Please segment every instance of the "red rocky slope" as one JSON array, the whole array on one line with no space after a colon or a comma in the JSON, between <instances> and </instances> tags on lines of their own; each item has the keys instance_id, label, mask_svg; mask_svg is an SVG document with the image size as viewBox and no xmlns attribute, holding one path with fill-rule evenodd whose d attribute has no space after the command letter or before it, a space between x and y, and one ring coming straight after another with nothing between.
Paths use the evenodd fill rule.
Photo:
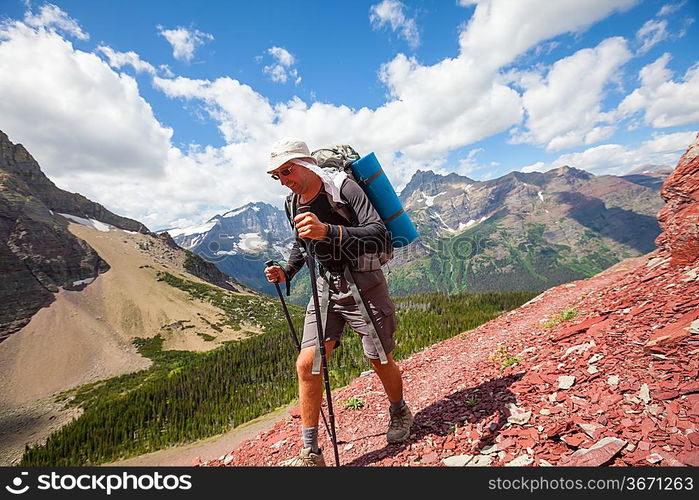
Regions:
<instances>
[{"instance_id":1,"label":"red rocky slope","mask_svg":"<svg viewBox=\"0 0 699 500\"><path fill-rule=\"evenodd\" d=\"M661 191L668 204L658 215L664 232L658 239L659 249L648 256L627 260L592 278L552 288L533 301L476 329L429 348L399 363L405 382L405 396L415 415L411 438L402 445L386 445L384 434L388 419L387 404L379 379L373 374L354 380L349 386L334 392L340 454L343 465L358 466L446 465L699 465L699 272L698 251L699 144L693 144ZM220 459L202 465L272 465L299 452L299 412L293 414L269 431L247 441ZM519 358L518 363L503 370L490 358L503 349ZM550 327L543 326L565 309L574 309L579 316ZM362 409L342 409L342 402L353 396L362 397L366 404ZM331 446L325 435L320 439L328 462L332 462Z\"/></svg>"}]
</instances>

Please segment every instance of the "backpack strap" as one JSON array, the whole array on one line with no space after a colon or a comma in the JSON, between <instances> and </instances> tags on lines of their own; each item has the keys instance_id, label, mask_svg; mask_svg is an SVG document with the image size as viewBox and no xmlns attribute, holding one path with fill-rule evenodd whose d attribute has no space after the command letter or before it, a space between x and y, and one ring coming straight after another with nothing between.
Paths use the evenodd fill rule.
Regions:
<instances>
[{"instance_id":1,"label":"backpack strap","mask_svg":"<svg viewBox=\"0 0 699 500\"><path fill-rule=\"evenodd\" d=\"M369 336L375 347L379 356L380 364L384 365L388 363L387 357L374 323L374 321L362 299L361 293L356 284L351 270L349 266L345 266L344 275L352 294L354 300L364 321L367 325L369 330Z\"/></svg>"},{"instance_id":2,"label":"backpack strap","mask_svg":"<svg viewBox=\"0 0 699 500\"><path fill-rule=\"evenodd\" d=\"M353 218L353 214L348 203L335 202L327 191L323 190L324 195L326 196L333 213L337 213L347 221L350 225L354 225ZM294 226L293 220L297 214L299 195L295 193L292 193L287 196L285 203L285 208L292 230Z\"/></svg>"},{"instance_id":3,"label":"backpack strap","mask_svg":"<svg viewBox=\"0 0 699 500\"><path fill-rule=\"evenodd\" d=\"M298 205L298 195L294 193L290 193L286 198L285 203L285 209L288 220L293 231L294 225L293 220L295 217Z\"/></svg>"},{"instance_id":4,"label":"backpack strap","mask_svg":"<svg viewBox=\"0 0 699 500\"><path fill-rule=\"evenodd\" d=\"M325 196L326 196L333 212L340 215L351 225L355 224L354 217L349 205L346 201L342 196L342 187L347 179L345 179L342 184L340 188L340 196L344 203L336 202L332 199L332 197L329 193L325 192Z\"/></svg>"},{"instance_id":5,"label":"backpack strap","mask_svg":"<svg viewBox=\"0 0 699 500\"><path fill-rule=\"evenodd\" d=\"M318 325L318 331L322 333L322 340L320 335L316 335L316 343L311 373L314 375L320 374L322 360L321 355L321 342L325 341L328 311L330 298L330 289L328 279L327 278L319 280L320 284L318 289L320 310L321 314L321 325Z\"/></svg>"}]
</instances>

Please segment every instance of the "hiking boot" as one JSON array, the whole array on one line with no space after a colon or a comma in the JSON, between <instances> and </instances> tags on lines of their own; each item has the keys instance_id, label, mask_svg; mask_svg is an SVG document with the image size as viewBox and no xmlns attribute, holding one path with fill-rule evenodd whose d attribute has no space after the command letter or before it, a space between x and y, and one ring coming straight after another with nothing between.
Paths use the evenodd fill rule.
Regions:
<instances>
[{"instance_id":1,"label":"hiking boot","mask_svg":"<svg viewBox=\"0 0 699 500\"><path fill-rule=\"evenodd\" d=\"M406 403L402 408L394 411L389 409L391 418L387 433L387 442L393 444L400 443L406 440L410 434L410 429L413 421L413 417L411 412Z\"/></svg>"},{"instance_id":2,"label":"hiking boot","mask_svg":"<svg viewBox=\"0 0 699 500\"><path fill-rule=\"evenodd\" d=\"M299 456L280 462L279 466L298 467L323 467L326 465L320 448L318 453L313 453L310 448L302 448L300 452Z\"/></svg>"}]
</instances>

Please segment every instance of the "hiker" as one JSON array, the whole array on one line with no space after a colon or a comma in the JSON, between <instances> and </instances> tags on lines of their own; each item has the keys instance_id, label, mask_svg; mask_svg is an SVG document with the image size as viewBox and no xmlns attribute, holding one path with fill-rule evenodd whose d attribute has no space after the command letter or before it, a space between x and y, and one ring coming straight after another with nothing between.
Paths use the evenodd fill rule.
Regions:
<instances>
[{"instance_id":1,"label":"hiker","mask_svg":"<svg viewBox=\"0 0 699 500\"><path fill-rule=\"evenodd\" d=\"M400 443L409 437L413 417L403 398L403 386L400 371L390 355L395 345L393 336L396 326L394 305L389 295L385 277L380 266L370 271L362 270L358 263L367 261L366 256L378 253L386 240L386 227L360 186L343 172L330 172L320 168L303 140L285 138L272 147L267 172L292 191L286 203L287 216L295 229L297 238L285 268L277 265L266 267L265 273L269 282L282 283L291 279L304 265L302 244L319 263L318 291L329 295L325 329L325 348L327 358L338 344L346 322L360 335L364 351L381 381L389 400L390 421L387 432L387 442ZM296 363L298 380L303 446L299 455L280 464L295 466L325 466L322 451L318 445L318 424L322 398L322 380L318 368L320 364L318 334L314 303L311 299L307 307L300 353ZM362 304L357 304L355 297L360 295ZM343 208L342 213L334 208L339 206Z\"/></svg>"}]
</instances>

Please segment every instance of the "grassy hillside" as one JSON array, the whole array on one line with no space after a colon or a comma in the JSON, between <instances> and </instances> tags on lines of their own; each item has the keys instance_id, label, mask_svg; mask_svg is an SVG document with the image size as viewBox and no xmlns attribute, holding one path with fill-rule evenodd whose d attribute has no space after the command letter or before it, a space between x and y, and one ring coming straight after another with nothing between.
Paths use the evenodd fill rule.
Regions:
<instances>
[{"instance_id":1,"label":"grassy hillside","mask_svg":"<svg viewBox=\"0 0 699 500\"><path fill-rule=\"evenodd\" d=\"M81 416L51 436L45 445L26 449L21 466L67 466L100 464L215 435L293 401L296 396L295 351L281 309L276 301L261 297L240 297L210 286L186 281L164 273L161 278L172 285L187 291L192 298L203 298L220 307L226 315L222 322L233 326L242 322L259 324L261 333L239 341L232 341L210 352L163 351L161 338L137 339L135 343L141 353L154 361L153 366L147 370L86 386L62 397L85 409ZM432 293L396 299L398 322L396 359L401 359L434 343L475 327L529 300L534 295L526 292L492 293L448 296ZM346 384L370 366L362 354L359 336L349 333L329 365L332 385L338 387ZM303 308L291 305L290 310L297 329L302 326Z\"/></svg>"},{"instance_id":2,"label":"grassy hillside","mask_svg":"<svg viewBox=\"0 0 699 500\"><path fill-rule=\"evenodd\" d=\"M409 263L393 268L388 277L389 288L393 294L400 295L437 290L447 293L467 293L500 290L529 290L538 292L559 284L593 276L631 254L597 232L564 220L548 224L541 222L529 222L513 223L504 209L473 228L454 236L441 238L429 243L433 251L428 255ZM569 234L567 239L561 238L560 234Z\"/></svg>"}]
</instances>

